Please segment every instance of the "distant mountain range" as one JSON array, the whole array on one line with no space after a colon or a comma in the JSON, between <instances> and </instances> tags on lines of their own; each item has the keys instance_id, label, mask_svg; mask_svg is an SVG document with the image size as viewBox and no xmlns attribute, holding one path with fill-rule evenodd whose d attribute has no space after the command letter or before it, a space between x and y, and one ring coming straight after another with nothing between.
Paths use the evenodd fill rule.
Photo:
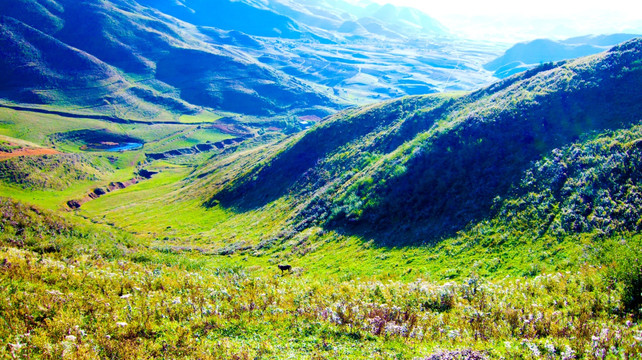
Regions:
<instances>
[{"instance_id":1,"label":"distant mountain range","mask_svg":"<svg viewBox=\"0 0 642 360\"><path fill-rule=\"evenodd\" d=\"M17 0L0 3L0 43L3 55L0 59L0 98L10 102L53 105L123 117L154 119L175 118L183 114L195 114L205 109L259 116L273 116L287 114L312 114L322 116L348 105L410 94L433 92L443 88L468 89L488 81L488 76L480 72L480 57L490 58L494 50L463 42L455 46L446 41L449 32L435 20L417 10L371 3L356 5L338 0L308 0L304 1L200 0L107 0L98 2L85 0Z\"/></svg>"},{"instance_id":2,"label":"distant mountain range","mask_svg":"<svg viewBox=\"0 0 642 360\"><path fill-rule=\"evenodd\" d=\"M496 77L501 78L505 78L509 76L529 69L543 63L571 59L594 54L602 52L615 45L642 35L626 34L612 34L610 35L593 35L571 38L564 40L558 41L546 39L539 39L527 42L520 43L515 45L506 51L503 55L484 65L487 70L493 71Z\"/></svg>"}]
</instances>

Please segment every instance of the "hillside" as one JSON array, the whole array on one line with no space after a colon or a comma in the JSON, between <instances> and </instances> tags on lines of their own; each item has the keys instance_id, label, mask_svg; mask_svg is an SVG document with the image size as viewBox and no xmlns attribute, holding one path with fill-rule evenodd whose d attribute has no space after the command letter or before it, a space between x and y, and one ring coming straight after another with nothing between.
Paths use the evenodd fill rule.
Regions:
<instances>
[{"instance_id":1,"label":"hillside","mask_svg":"<svg viewBox=\"0 0 642 360\"><path fill-rule=\"evenodd\" d=\"M323 120L311 116L240 120L211 111L182 116L176 121L136 121L99 114L78 115L67 107L49 109L18 105L0 107L0 312L0 358L353 359L636 359L642 351L642 267L637 259L642 250L642 92L642 39L635 39L594 56L552 64L546 64L475 91L412 96L349 109ZM71 69L78 67L78 80L90 83L112 76L117 94L140 87L155 91L100 57L51 36L64 23L45 15L41 31L13 17L4 17L2 34L10 62L31 55L34 67L17 67L26 81L42 80L64 95ZM177 72L215 78L206 65L235 66L224 51L245 57L230 44L240 43L257 51L266 44L281 44L269 54L274 60L292 43L213 28L200 32L227 45L204 50L189 42L173 45L190 26L178 22L173 40L160 35L159 49L170 51L143 71L179 85ZM346 66L347 57L326 46L307 55L310 61ZM43 10L64 19L54 1L47 1L24 8L29 14ZM251 58L243 70L258 77L267 68ZM465 65L440 56L443 73ZM184 85L180 90L200 101L213 101ZM49 57L49 49L69 59L70 67ZM181 65L188 59L200 60L189 69ZM119 4L141 9L130 0ZM95 10L109 2L92 2ZM263 101L248 94L245 101Z\"/></svg>"},{"instance_id":2,"label":"hillside","mask_svg":"<svg viewBox=\"0 0 642 360\"><path fill-rule=\"evenodd\" d=\"M405 9L396 9L397 17L386 19L350 14L343 20L340 12L323 2L307 2L303 5L291 2L270 2L265 4L249 1L154 1L114 0L101 2L61 0L18 1L0 4L0 41L4 49L0 67L5 75L0 81L0 99L6 102L63 108L85 114L103 114L124 119L174 121L182 116L216 112L224 116L237 114L265 118L314 115L323 117L349 105L360 104L403 95L438 91L442 88L469 89L489 81L490 76L480 65L496 54L492 46L463 41L454 42L434 35L429 28L439 28L427 15ZM360 35L345 33L344 21L356 23L360 18L364 22L355 29ZM313 12L334 19L328 22L305 16ZM391 51L381 52L377 44L386 40ZM364 28L374 29L377 35Z\"/></svg>"},{"instance_id":3,"label":"hillside","mask_svg":"<svg viewBox=\"0 0 642 360\"><path fill-rule=\"evenodd\" d=\"M505 78L517 73L533 68L543 63L560 61L595 54L602 52L615 45L640 36L639 35L627 34L612 34L610 35L588 36L577 37L558 41L546 39L539 39L514 45L499 57L484 65L484 68L495 73L495 76L499 78Z\"/></svg>"},{"instance_id":4,"label":"hillside","mask_svg":"<svg viewBox=\"0 0 642 360\"><path fill-rule=\"evenodd\" d=\"M133 2L123 1L92 3L61 0L55 2L21 2L0 8L2 19L2 41L7 54L1 61L1 66L8 76L3 78L2 97L15 102L61 105L72 105L97 112L118 115L128 113L137 118L151 118L161 116L163 111L172 114L194 114L204 107L219 110L245 113L251 115L271 115L304 108L313 110L317 105L321 114L327 113L327 108L338 107L337 103L326 95L295 79L258 63L246 54L204 41L204 36L191 26ZM70 71L79 72L80 76L69 76Z\"/></svg>"},{"instance_id":5,"label":"hillside","mask_svg":"<svg viewBox=\"0 0 642 360\"><path fill-rule=\"evenodd\" d=\"M639 38L592 57L539 67L474 92L413 96L344 111L302 132L286 137L272 126L252 128L229 119L190 123L115 122L108 119L0 107L0 271L0 316L8 325L0 328L0 357L37 358L384 359L636 359L642 351L641 335L642 280L640 223L642 204L642 96L637 90L642 82L642 42Z\"/></svg>"},{"instance_id":6,"label":"hillside","mask_svg":"<svg viewBox=\"0 0 642 360\"><path fill-rule=\"evenodd\" d=\"M494 216L515 191L519 192L527 174L534 171L533 162L552 157L558 150L594 133L630 128L642 118L642 97L638 92L629 90L638 87L642 80L642 41L637 39L616 47L603 54L578 60L540 67L469 94L410 97L340 114L302 135L281 144L278 151L246 170L245 174L219 188L212 187L214 194L208 204L217 204L241 212L263 207L280 198L292 199L297 205L297 211L291 215L291 225L297 232L312 225L354 233L389 246L404 243L430 243ZM613 191L619 194L622 190L595 178L595 196L583 197L589 208L572 216L561 207L554 216L566 230L578 228L566 222L574 216L592 219L601 200L597 193ZM564 196L579 196L581 189L571 181L572 173L559 180L559 189L569 186ZM620 231L637 229L633 216L613 229ZM615 182L621 186L638 175L628 174ZM599 226L578 227L581 231L606 230ZM569 200L556 193L556 201L563 203ZM625 198L612 199L632 206ZM576 160L568 159L568 167L572 169ZM598 174L607 170L594 169Z\"/></svg>"},{"instance_id":7,"label":"hillside","mask_svg":"<svg viewBox=\"0 0 642 360\"><path fill-rule=\"evenodd\" d=\"M1 300L0 314L12 325L0 328L0 339L8 343L0 352L7 357L41 357L132 358L157 357L222 359L229 358L367 358L469 359L528 358L541 353L590 360L596 352L633 358L642 350L638 338L641 326L627 314L627 291L602 278L595 268L586 267L577 272L562 272L529 278L509 279L491 282L474 275L461 282L435 283L418 278L411 282L362 279L345 274L340 277L330 277L322 272L307 274L302 267L291 273L256 275L241 259L215 260L196 254L176 254L169 251L153 251L143 242L122 231L61 215L0 197L1 285L5 293ZM618 251L639 250L640 238L633 239ZM617 262L630 267L630 256Z\"/></svg>"}]
</instances>

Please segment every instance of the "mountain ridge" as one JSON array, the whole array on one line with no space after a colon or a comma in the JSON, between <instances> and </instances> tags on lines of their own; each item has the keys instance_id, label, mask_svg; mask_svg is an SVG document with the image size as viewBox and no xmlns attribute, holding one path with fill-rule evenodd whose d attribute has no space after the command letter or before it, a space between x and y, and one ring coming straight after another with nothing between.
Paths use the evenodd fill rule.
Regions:
<instances>
[{"instance_id":1,"label":"mountain ridge","mask_svg":"<svg viewBox=\"0 0 642 360\"><path fill-rule=\"evenodd\" d=\"M429 49L448 40L439 26L426 15L401 8L389 19L373 18L380 7L364 8L345 6L345 13L332 9L325 1L315 0L300 4L287 1L251 2L226 0L214 3L197 0L152 2L140 0L79 1L63 0L17 0L13 2L0 4L0 14L3 18L3 41L11 43L17 55L3 57L0 64L8 75L0 88L4 100L86 108L104 115L174 121L181 116L212 111L237 113L252 117L325 116L345 107L403 95L438 91L441 84L466 89L488 80L489 75L479 68L480 59L493 50L477 51L478 44L438 45L445 50L438 54ZM55 73L67 62L80 57L91 59L93 80L57 75L66 81L54 87ZM456 53L465 54L460 66L450 67L448 77L442 63L449 63L450 46L464 47ZM21 87L22 75L15 73L26 66L41 74L26 77L27 83ZM382 41L400 52L382 53L374 46ZM70 48L79 50L67 59L57 56ZM102 81L110 76L120 83ZM37 57L50 57L49 63ZM43 39L56 39L45 44Z\"/></svg>"},{"instance_id":2,"label":"mountain ridge","mask_svg":"<svg viewBox=\"0 0 642 360\"><path fill-rule=\"evenodd\" d=\"M413 242L429 241L453 234L489 215L496 197L503 198L518 181L529 165L557 147L577 141L581 135L591 131L625 128L642 119L641 95L626 89L642 82L642 40L636 39L600 55L532 70L466 95L410 97L340 114L284 145L276 155L251 168L246 175L217 189L208 204L244 211L260 207L282 197L295 198L299 208L291 223L297 231L313 225L358 232L363 236L399 240L405 236ZM365 118L370 124L362 129Z\"/></svg>"}]
</instances>

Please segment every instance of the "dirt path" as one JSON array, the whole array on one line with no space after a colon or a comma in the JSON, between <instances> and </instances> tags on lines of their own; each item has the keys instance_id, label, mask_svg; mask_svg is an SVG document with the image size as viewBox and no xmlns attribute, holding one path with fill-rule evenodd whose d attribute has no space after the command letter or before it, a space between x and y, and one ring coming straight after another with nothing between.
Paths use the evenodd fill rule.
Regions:
<instances>
[{"instance_id":1,"label":"dirt path","mask_svg":"<svg viewBox=\"0 0 642 360\"><path fill-rule=\"evenodd\" d=\"M27 156L48 155L61 154L57 150L46 148L24 148L22 149L14 150L11 152L4 152L0 151L0 160L3 160L16 157Z\"/></svg>"}]
</instances>

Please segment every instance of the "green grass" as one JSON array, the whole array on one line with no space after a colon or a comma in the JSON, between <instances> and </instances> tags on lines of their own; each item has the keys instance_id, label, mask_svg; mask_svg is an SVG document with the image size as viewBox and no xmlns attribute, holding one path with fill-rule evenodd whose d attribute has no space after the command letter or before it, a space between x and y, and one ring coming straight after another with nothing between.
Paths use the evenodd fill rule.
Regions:
<instances>
[{"instance_id":1,"label":"green grass","mask_svg":"<svg viewBox=\"0 0 642 360\"><path fill-rule=\"evenodd\" d=\"M168 167L155 166L151 168L161 172L150 179L123 190L108 194L83 206L80 211L83 215L112 223L145 237L155 240L156 246L192 246L208 250L221 247L230 243L240 242L257 243L264 236L268 236L283 226L283 215L288 205L274 204L269 208L254 213L236 214L232 211L220 208L208 209L197 199L187 198L183 188L183 180L192 169L178 166Z\"/></svg>"},{"instance_id":2,"label":"green grass","mask_svg":"<svg viewBox=\"0 0 642 360\"><path fill-rule=\"evenodd\" d=\"M216 129L191 126L191 127L181 129L181 130L173 134L146 146L145 150L149 152L163 152L176 149L183 149L192 147L199 144L213 143L228 139L235 137L233 136L222 132Z\"/></svg>"},{"instance_id":3,"label":"green grass","mask_svg":"<svg viewBox=\"0 0 642 360\"><path fill-rule=\"evenodd\" d=\"M207 111L203 111L195 115L181 115L179 119L181 123L191 124L214 123L224 117L219 114Z\"/></svg>"},{"instance_id":4,"label":"green grass","mask_svg":"<svg viewBox=\"0 0 642 360\"><path fill-rule=\"evenodd\" d=\"M638 338L642 328L623 312L624 284L614 283L594 266L581 266L578 271L488 280L474 273L457 281L434 282L419 274L404 279L382 276L356 278L346 268L338 271L305 268L296 264L292 273L280 274L274 266L266 271L240 257L205 257L199 254L149 250L147 243L118 230L0 199L2 207L0 246L0 287L4 295L0 300L0 314L6 325L0 328L0 338L8 345L0 349L4 356L47 358L132 358L155 357L188 358L286 358L309 359L416 358L444 351L464 350L486 358L538 358L540 354L551 357L573 354L576 359L614 358L635 358L642 350ZM364 253L347 245L345 252L336 254L346 262L357 261ZM641 236L630 237L628 246L639 250ZM625 258L613 264L629 266Z\"/></svg>"},{"instance_id":5,"label":"green grass","mask_svg":"<svg viewBox=\"0 0 642 360\"><path fill-rule=\"evenodd\" d=\"M154 151L158 152L188 147L201 143L220 141L232 137L215 129L202 128L195 125L157 124L118 124L99 120L87 119L66 118L58 115L41 114L25 111L17 111L9 109L0 108L0 135L3 135L32 142L42 146L51 146L63 152L80 152L81 143L57 142L51 139L51 135L77 130L89 129L98 130L106 129L111 132L139 138L146 142L145 151Z\"/></svg>"},{"instance_id":6,"label":"green grass","mask_svg":"<svg viewBox=\"0 0 642 360\"><path fill-rule=\"evenodd\" d=\"M0 353L6 357L57 358L283 358L324 359L347 358L418 359L443 352L469 352L469 358L506 359L635 359L642 351L641 303L642 279L640 223L642 128L631 121L612 131L610 121L629 118L640 109L633 98L617 97L628 105L595 121L577 114L580 125L561 115L548 133L539 118L559 114L554 89L563 85L592 86L590 82L573 83L567 67L548 75L535 73L466 95L411 97L345 112L302 135L251 141L237 149L146 163L143 151L94 155L102 159L112 155L114 173L89 183L76 181L63 191L31 191L0 182L0 195L57 210L64 199L116 177L124 181L140 167L160 172L150 179L90 201L74 212L52 212L1 198L0 230L0 317L7 325L0 328ZM104 125L113 131L147 136L145 152L182 147L225 135L192 125L150 127ZM39 135L26 131L65 132L80 124L57 118L47 125L6 113L0 130L36 143ZM435 206L438 223L423 212L444 198L459 207ZM502 192L492 192L494 180L511 182ZM448 190L433 198L425 194L439 187ZM291 264L291 272L280 273L278 264ZM483 216L479 216L481 200L489 200ZM599 58L575 64L577 71ZM470 178L470 168L485 169ZM386 215L367 217L368 211Z\"/></svg>"}]
</instances>

